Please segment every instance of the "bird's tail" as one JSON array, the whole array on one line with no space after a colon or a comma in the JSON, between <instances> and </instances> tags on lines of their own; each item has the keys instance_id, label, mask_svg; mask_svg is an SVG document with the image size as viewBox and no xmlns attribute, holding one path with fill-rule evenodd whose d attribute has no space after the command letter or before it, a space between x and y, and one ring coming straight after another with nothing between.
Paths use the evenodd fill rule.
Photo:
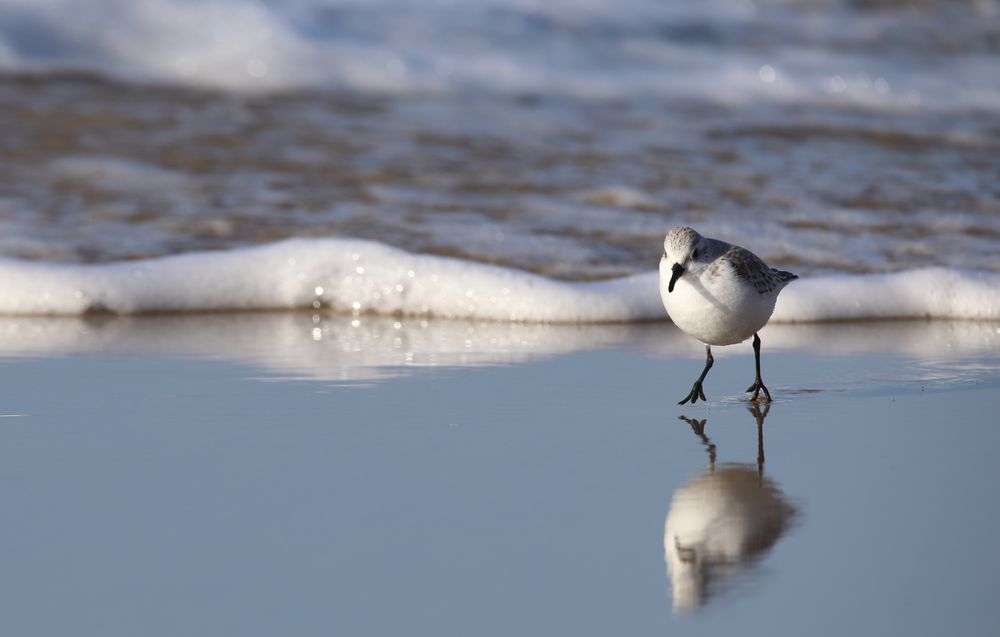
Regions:
<instances>
[{"instance_id":1,"label":"bird's tail","mask_svg":"<svg viewBox=\"0 0 1000 637\"><path fill-rule=\"evenodd\" d=\"M771 273L777 277L781 282L786 284L790 282L799 278L798 276L790 272L771 268Z\"/></svg>"}]
</instances>

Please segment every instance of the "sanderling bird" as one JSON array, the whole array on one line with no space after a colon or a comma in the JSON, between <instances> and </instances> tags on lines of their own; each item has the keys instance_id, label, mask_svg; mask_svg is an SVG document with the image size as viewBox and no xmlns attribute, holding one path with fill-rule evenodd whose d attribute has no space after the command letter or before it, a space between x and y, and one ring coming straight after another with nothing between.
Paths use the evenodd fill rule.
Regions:
<instances>
[{"instance_id":1,"label":"sanderling bird","mask_svg":"<svg viewBox=\"0 0 1000 637\"><path fill-rule=\"evenodd\" d=\"M661 299L672 321L682 330L706 344L706 365L687 396L679 404L706 400L702 384L714 361L710 347L740 343L753 336L756 370L755 382L745 391L754 393L750 400L757 401L762 390L766 401L771 402L771 395L760 378L760 339L757 333L768 321L774 309L779 292L790 282L799 277L791 273L768 267L761 259L746 249L718 240L704 237L689 227L674 227L664 238L664 252L659 268Z\"/></svg>"}]
</instances>

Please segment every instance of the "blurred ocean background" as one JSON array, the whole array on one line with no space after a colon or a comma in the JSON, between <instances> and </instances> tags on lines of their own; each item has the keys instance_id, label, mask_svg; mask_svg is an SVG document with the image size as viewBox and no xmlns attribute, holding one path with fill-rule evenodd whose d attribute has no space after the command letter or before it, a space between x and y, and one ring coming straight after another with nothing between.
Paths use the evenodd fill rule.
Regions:
<instances>
[{"instance_id":1,"label":"blurred ocean background","mask_svg":"<svg viewBox=\"0 0 1000 637\"><path fill-rule=\"evenodd\" d=\"M0 251L7 274L27 261L81 265L133 261L206 250L242 254L242 249L289 238L361 238L415 253L451 257L572 281L611 279L655 270L665 230L683 224L752 249L771 264L807 276L887 273L937 266L946 274L981 273L994 294L1000 268L1000 1L722 0L691 2L564 0L368 0L362 1L0 0ZM357 244L329 242L299 249L358 261ZM311 273L297 279L320 298L329 283ZM190 284L213 280L213 265L202 261ZM89 269L73 266L52 276L87 280ZM79 296L86 285L68 282L63 288ZM88 308L106 309L114 304L104 298ZM243 263L252 272L256 259L250 251ZM376 284L390 294L399 283Z\"/></svg>"}]
</instances>

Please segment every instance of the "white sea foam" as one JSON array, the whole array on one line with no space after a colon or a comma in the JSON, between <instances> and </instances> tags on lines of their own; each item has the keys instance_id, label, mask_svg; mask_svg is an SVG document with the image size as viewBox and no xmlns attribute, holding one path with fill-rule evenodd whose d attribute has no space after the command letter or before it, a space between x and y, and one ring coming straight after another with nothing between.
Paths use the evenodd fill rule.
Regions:
<instances>
[{"instance_id":1,"label":"white sea foam","mask_svg":"<svg viewBox=\"0 0 1000 637\"><path fill-rule=\"evenodd\" d=\"M609 281L580 283L559 281L520 271L444 257L409 253L377 242L349 239L296 239L263 246L220 252L195 253L142 261L92 265L72 265L0 260L0 315L79 315L94 312L126 314L321 308L352 314L417 315L503 321L552 322L623 322L665 319L659 298L657 273L648 273ZM900 318L1000 320L1000 274L934 269L868 276L839 275L798 280L781 293L773 320L777 322L806 322Z\"/></svg>"},{"instance_id":2,"label":"white sea foam","mask_svg":"<svg viewBox=\"0 0 1000 637\"><path fill-rule=\"evenodd\" d=\"M569 284L518 271L447 258L412 254L375 242L345 239L291 240L264 246L224 252L190 254L143 261L96 265L62 265L0 260L0 279L5 282L0 298L0 314L70 315L101 311L120 314L310 308L326 308L342 312L433 316L521 321L582 322L624 321L657 317L655 297L643 292L655 282L649 275L603 283Z\"/></svg>"},{"instance_id":3,"label":"white sea foam","mask_svg":"<svg viewBox=\"0 0 1000 637\"><path fill-rule=\"evenodd\" d=\"M942 268L927 268L897 273L860 276L829 276L797 281L780 295L772 319L777 322L803 322L905 318L1000 320L1000 273L971 272Z\"/></svg>"},{"instance_id":4,"label":"white sea foam","mask_svg":"<svg viewBox=\"0 0 1000 637\"><path fill-rule=\"evenodd\" d=\"M92 186L101 190L130 192L139 191L170 191L190 187L190 178L185 174L141 162L114 157L71 156L61 158L50 163L50 169L53 176Z\"/></svg>"}]
</instances>

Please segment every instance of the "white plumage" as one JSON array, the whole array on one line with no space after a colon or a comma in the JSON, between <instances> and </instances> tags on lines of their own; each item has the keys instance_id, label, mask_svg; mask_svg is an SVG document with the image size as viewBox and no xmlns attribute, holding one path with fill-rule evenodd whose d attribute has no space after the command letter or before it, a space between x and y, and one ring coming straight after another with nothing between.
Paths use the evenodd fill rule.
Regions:
<instances>
[{"instance_id":1,"label":"white plumage","mask_svg":"<svg viewBox=\"0 0 1000 637\"><path fill-rule=\"evenodd\" d=\"M773 311L779 292L790 282L798 277L791 273L768 267L761 259L748 250L719 240L703 237L691 228L677 227L670 230L664 241L664 254L660 262L660 292L663 303L671 319L679 328L706 344L707 357L706 368L694 386L690 395L681 402L705 400L701 384L713 362L710 346L736 344L753 336L757 367L756 383L747 391L755 391L753 399L757 399L761 390L770 401L770 393L759 379L759 338L756 333L767 323Z\"/></svg>"}]
</instances>

